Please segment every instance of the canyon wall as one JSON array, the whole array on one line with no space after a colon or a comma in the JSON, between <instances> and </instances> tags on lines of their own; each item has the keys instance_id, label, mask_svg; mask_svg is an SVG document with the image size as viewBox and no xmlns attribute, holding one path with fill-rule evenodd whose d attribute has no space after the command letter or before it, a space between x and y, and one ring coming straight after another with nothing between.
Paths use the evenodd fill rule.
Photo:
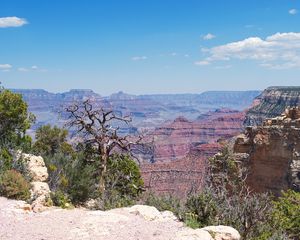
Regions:
<instances>
[{"instance_id":1,"label":"canyon wall","mask_svg":"<svg viewBox=\"0 0 300 240\"><path fill-rule=\"evenodd\" d=\"M154 140L153 163L145 163L141 165L141 168L146 188L160 194L172 194L181 197L185 197L191 192L196 192L200 190L203 184L206 175L207 159L217 153L221 148L219 141L228 139L241 132L245 113L226 109L223 109L201 115L196 121L189 121L183 117L179 117L172 122L164 125L158 128L152 133Z\"/></svg>"},{"instance_id":2,"label":"canyon wall","mask_svg":"<svg viewBox=\"0 0 300 240\"><path fill-rule=\"evenodd\" d=\"M276 195L279 195L281 190L285 190L289 188L300 191L300 110L297 106L292 108L288 108L281 116L274 118L266 119L261 126L247 127L244 134L239 135L236 140L234 147L234 151L238 154L242 153L246 155L245 163L249 168L249 174L247 180L247 182L252 189L257 192L263 192L268 191L272 192Z\"/></svg>"},{"instance_id":3,"label":"canyon wall","mask_svg":"<svg viewBox=\"0 0 300 240\"><path fill-rule=\"evenodd\" d=\"M246 117L244 122L244 126L257 126L261 125L266 118L270 118L275 117L281 114L287 107L291 107L300 106L300 86L290 86L288 87L270 87L263 91L254 101L253 105L247 112Z\"/></svg>"}]
</instances>

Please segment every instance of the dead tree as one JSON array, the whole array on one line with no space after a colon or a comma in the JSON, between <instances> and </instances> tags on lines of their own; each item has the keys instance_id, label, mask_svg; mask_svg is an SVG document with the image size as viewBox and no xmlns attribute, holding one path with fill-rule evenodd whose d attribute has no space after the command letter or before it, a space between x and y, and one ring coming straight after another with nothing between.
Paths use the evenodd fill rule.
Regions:
<instances>
[{"instance_id":1,"label":"dead tree","mask_svg":"<svg viewBox=\"0 0 300 240\"><path fill-rule=\"evenodd\" d=\"M100 165L99 174L100 178L99 183L99 192L105 192L105 177L107 173L107 166L109 157L114 153L119 152L131 153L132 146L137 145L142 140L142 136L133 137L129 135L119 135L120 124L124 124L128 125L132 120L129 116L121 117L123 116L118 116L111 110L107 110L102 107L95 107L88 99L82 103L78 104L74 104L66 108L66 111L69 119L66 125L71 128L75 128L76 132L82 135L85 144L89 144L95 148L100 161Z\"/></svg>"}]
</instances>

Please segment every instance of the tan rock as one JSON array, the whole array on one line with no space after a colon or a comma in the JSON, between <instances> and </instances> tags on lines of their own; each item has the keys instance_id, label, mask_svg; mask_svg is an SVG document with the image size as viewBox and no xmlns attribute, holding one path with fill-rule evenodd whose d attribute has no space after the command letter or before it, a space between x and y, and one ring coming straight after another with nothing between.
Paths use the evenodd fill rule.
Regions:
<instances>
[{"instance_id":1,"label":"tan rock","mask_svg":"<svg viewBox=\"0 0 300 240\"><path fill-rule=\"evenodd\" d=\"M171 240L214 240L212 236L211 236L209 232L201 229L197 229L185 228L182 230L177 232L174 239Z\"/></svg>"},{"instance_id":2,"label":"tan rock","mask_svg":"<svg viewBox=\"0 0 300 240\"><path fill-rule=\"evenodd\" d=\"M31 187L32 185L31 191L30 189L32 197L34 196L36 197L44 195L49 195L50 193L49 185L47 183L41 182L31 182Z\"/></svg>"},{"instance_id":3,"label":"tan rock","mask_svg":"<svg viewBox=\"0 0 300 240\"><path fill-rule=\"evenodd\" d=\"M155 207L143 205L135 205L129 208L128 207L129 213L142 216L144 219L149 221L158 220L162 218L161 214Z\"/></svg>"},{"instance_id":4,"label":"tan rock","mask_svg":"<svg viewBox=\"0 0 300 240\"><path fill-rule=\"evenodd\" d=\"M28 170L30 173L33 179L33 181L36 181L43 182L47 180L48 176L47 168L46 167L43 159L41 156L37 156L30 154L24 154L23 152L22 156L27 166Z\"/></svg>"},{"instance_id":5,"label":"tan rock","mask_svg":"<svg viewBox=\"0 0 300 240\"><path fill-rule=\"evenodd\" d=\"M202 230L206 231L210 233L214 240L239 240L241 237L238 231L232 227L220 225L218 226L210 226L199 229Z\"/></svg>"}]
</instances>

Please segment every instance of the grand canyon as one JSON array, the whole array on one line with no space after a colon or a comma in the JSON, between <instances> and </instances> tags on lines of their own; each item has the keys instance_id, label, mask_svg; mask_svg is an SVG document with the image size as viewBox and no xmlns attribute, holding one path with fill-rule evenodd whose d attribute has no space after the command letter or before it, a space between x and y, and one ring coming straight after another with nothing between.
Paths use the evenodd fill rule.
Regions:
<instances>
[{"instance_id":1,"label":"grand canyon","mask_svg":"<svg viewBox=\"0 0 300 240\"><path fill-rule=\"evenodd\" d=\"M300 92L297 87L271 87L263 91L250 91L240 92L236 91L220 92L205 92L200 94L148 95L135 96L120 92L104 98L91 90L72 90L68 92L59 94L50 93L44 90L12 90L17 93L21 93L29 105L29 110L36 115L37 119L30 131L33 137L36 129L40 126L46 124L57 124L63 127L66 120L63 113L63 108L70 104L90 99L97 105L102 105L122 115L131 115L133 122L128 126L123 126L122 133L137 134L141 132L145 133L146 139L152 139L151 146L137 154L146 188L159 194L172 194L182 198L192 192L200 190L205 178L208 159L218 152L226 141L231 139L250 127L260 125L268 118L278 116L289 106L293 107L300 104ZM242 147L236 147L242 144L238 140L235 149L238 153ZM251 160L257 164L259 160ZM278 171L283 171L280 166ZM287 162L289 158L287 154L288 159L282 161ZM267 162L263 160L263 165Z\"/></svg>"}]
</instances>

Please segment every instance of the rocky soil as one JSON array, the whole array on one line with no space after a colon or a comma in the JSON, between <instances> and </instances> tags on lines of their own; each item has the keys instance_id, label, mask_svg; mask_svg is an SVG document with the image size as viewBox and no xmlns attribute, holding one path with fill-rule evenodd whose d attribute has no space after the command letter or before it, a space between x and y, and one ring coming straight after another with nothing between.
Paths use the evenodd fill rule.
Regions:
<instances>
[{"instance_id":1,"label":"rocky soil","mask_svg":"<svg viewBox=\"0 0 300 240\"><path fill-rule=\"evenodd\" d=\"M138 205L128 208L115 209L108 211L91 211L84 209L79 209L65 210L56 208L52 208L40 213L35 213L28 208L28 204L21 201L10 200L0 197L0 240L70 240L74 239L87 240L102 240L106 239L123 240L149 240L151 239L162 240L236 240L240 239L239 233L233 228L224 226L210 227L195 230L185 227L182 222L177 221L172 212L160 212L153 207Z\"/></svg>"}]
</instances>

